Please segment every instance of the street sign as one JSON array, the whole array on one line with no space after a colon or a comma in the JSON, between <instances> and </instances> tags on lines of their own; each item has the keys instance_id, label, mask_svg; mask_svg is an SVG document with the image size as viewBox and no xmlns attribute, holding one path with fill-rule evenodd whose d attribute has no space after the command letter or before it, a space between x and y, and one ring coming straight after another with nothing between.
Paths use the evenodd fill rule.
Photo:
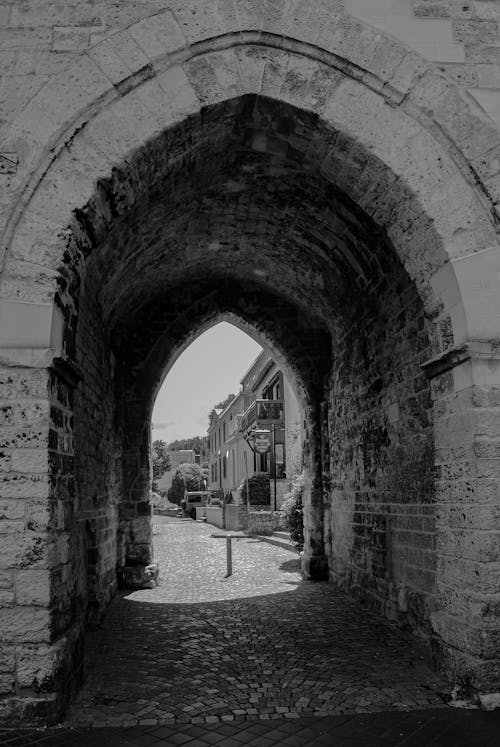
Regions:
<instances>
[{"instance_id":1,"label":"street sign","mask_svg":"<svg viewBox=\"0 0 500 747\"><path fill-rule=\"evenodd\" d=\"M261 435L256 435L254 440L253 447L255 452L262 454L269 452L271 447L271 439L269 435L265 434L259 434Z\"/></svg>"}]
</instances>

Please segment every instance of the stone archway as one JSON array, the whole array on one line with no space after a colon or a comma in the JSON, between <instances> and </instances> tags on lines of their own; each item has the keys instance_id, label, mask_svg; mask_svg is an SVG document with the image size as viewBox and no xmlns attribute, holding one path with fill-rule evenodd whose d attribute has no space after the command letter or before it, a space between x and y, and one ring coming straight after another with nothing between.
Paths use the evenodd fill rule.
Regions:
<instances>
[{"instance_id":1,"label":"stone archway","mask_svg":"<svg viewBox=\"0 0 500 747\"><path fill-rule=\"evenodd\" d=\"M496 457L498 300L493 279L499 262L494 216L496 179L484 142L492 133L476 119L448 81L400 45L351 20L332 15L329 3L300 4L285 19L237 2L238 14L226 14L218 2L199 10L183 3L174 17L166 11L96 45L84 60L50 86L61 106L48 115L42 94L34 98L16 127L24 159L18 195L5 235L6 257L1 281L2 317L16 319L16 329L2 328L6 427L5 526L21 533L5 545L3 565L13 604L3 616L15 690L2 706L11 718L55 718L80 677L82 631L90 599L99 613L114 591L117 544L121 562L148 562L147 489L149 474L145 430L153 394L170 355L215 314L231 312L269 338L283 354L310 398L313 432L308 560L313 573L329 564L331 578L394 617L402 616L433 643L440 662L455 676L486 690L496 688L494 577L497 548L498 475ZM123 543L117 542L119 510ZM85 558L88 573L77 572Z\"/></svg>"}]
</instances>

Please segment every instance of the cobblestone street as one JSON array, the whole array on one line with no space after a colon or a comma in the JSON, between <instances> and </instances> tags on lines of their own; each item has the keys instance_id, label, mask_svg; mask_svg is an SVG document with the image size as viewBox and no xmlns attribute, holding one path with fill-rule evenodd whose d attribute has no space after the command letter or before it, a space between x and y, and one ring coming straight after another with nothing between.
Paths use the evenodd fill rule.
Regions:
<instances>
[{"instance_id":1,"label":"cobblestone street","mask_svg":"<svg viewBox=\"0 0 500 747\"><path fill-rule=\"evenodd\" d=\"M77 726L117 726L185 724L213 724L245 719L282 719L396 710L405 711L442 706L451 687L427 667L417 642L326 584L301 581L296 552L247 537L233 541L233 575L226 579L225 540L211 537L217 528L196 522L160 517L155 528L155 554L161 566L159 586L153 590L123 593L110 609L104 628L88 636L87 682L68 716L68 723Z\"/></svg>"}]
</instances>

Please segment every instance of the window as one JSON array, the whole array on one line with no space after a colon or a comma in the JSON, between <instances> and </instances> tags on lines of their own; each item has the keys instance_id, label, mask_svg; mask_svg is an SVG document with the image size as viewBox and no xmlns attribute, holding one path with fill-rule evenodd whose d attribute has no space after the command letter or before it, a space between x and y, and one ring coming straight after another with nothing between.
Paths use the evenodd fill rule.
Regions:
<instances>
[{"instance_id":1,"label":"window","mask_svg":"<svg viewBox=\"0 0 500 747\"><path fill-rule=\"evenodd\" d=\"M283 388L282 383L282 375L280 371L269 383L263 390L262 395L264 399L275 400L280 400L282 397Z\"/></svg>"},{"instance_id":2,"label":"window","mask_svg":"<svg viewBox=\"0 0 500 747\"><path fill-rule=\"evenodd\" d=\"M227 460L226 456L224 456L222 462L223 474L223 478L226 478L227 476Z\"/></svg>"}]
</instances>

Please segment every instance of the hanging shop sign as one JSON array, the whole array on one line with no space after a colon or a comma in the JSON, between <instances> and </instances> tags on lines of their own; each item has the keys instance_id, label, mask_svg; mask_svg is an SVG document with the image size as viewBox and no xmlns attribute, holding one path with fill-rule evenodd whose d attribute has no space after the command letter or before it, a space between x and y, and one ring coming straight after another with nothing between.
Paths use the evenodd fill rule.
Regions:
<instances>
[{"instance_id":1,"label":"hanging shop sign","mask_svg":"<svg viewBox=\"0 0 500 747\"><path fill-rule=\"evenodd\" d=\"M260 454L266 453L270 451L271 445L271 438L269 434L259 434L254 437L253 443L253 447L254 451Z\"/></svg>"}]
</instances>

